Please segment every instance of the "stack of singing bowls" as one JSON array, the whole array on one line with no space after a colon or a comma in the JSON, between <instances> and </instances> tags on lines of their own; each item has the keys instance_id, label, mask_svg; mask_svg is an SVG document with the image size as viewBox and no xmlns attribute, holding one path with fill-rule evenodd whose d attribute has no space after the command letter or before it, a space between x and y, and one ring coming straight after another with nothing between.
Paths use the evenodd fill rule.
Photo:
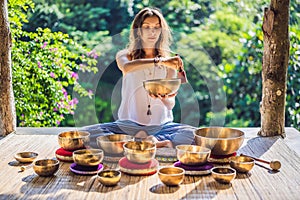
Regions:
<instances>
[{"instance_id":1,"label":"stack of singing bowls","mask_svg":"<svg viewBox=\"0 0 300 200\"><path fill-rule=\"evenodd\" d=\"M103 166L101 162L102 162L104 155L103 150L99 149L78 149L80 150L75 150L73 153L73 157L74 163L70 164L70 169L73 173L81 175L93 175L98 173L98 172L103 170Z\"/></svg>"},{"instance_id":2,"label":"stack of singing bowls","mask_svg":"<svg viewBox=\"0 0 300 200\"><path fill-rule=\"evenodd\" d=\"M145 141L128 141L123 145L124 149L124 157L119 160L119 166L121 171L127 174L136 175L150 175L155 174L159 165L159 162L155 159L156 149L156 144L151 142Z\"/></svg>"},{"instance_id":3,"label":"stack of singing bowls","mask_svg":"<svg viewBox=\"0 0 300 200\"><path fill-rule=\"evenodd\" d=\"M185 170L185 174L190 175L206 175L210 173L210 169L214 166L212 164L207 162L210 155L211 151L210 149L202 146L194 145L190 145L186 144L188 145L177 145L176 148L176 153L178 161L173 164L175 165L173 166L182 168Z\"/></svg>"},{"instance_id":4,"label":"stack of singing bowls","mask_svg":"<svg viewBox=\"0 0 300 200\"><path fill-rule=\"evenodd\" d=\"M66 162L73 162L73 152L80 149L85 149L89 144L90 140L89 135L90 137L90 133L85 131L65 131L67 132L63 132L58 135L58 142L61 148L57 149L55 153L58 160Z\"/></svg>"}]
</instances>

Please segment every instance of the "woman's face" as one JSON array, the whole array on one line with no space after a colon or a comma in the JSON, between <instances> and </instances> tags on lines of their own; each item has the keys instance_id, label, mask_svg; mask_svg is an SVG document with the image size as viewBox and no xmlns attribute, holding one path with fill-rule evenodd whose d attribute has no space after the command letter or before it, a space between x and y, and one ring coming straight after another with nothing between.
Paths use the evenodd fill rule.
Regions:
<instances>
[{"instance_id":1,"label":"woman's face","mask_svg":"<svg viewBox=\"0 0 300 200\"><path fill-rule=\"evenodd\" d=\"M160 36L161 32L161 27L159 19L157 16L150 16L145 19L142 25L141 33L141 37L142 43L144 48L154 48L156 43L158 40Z\"/></svg>"}]
</instances>

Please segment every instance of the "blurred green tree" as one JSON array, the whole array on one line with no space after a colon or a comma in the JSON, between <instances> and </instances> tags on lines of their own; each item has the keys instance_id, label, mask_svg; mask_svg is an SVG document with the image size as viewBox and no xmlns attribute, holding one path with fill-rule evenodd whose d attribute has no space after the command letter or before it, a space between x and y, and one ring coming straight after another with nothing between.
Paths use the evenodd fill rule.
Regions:
<instances>
[{"instance_id":1,"label":"blurred green tree","mask_svg":"<svg viewBox=\"0 0 300 200\"><path fill-rule=\"evenodd\" d=\"M34 3L30 1L17 0L19 1L9 1L9 16L11 24L13 47L12 51L13 83L16 110L19 126L58 126L64 119L65 115L73 113L79 100L72 97L68 90L70 87L80 95L85 96L91 96L92 94L78 82L78 71L97 72L95 56L99 56L95 52L91 53L85 48L80 45L61 32L53 32L47 28L43 29L39 28L34 32L27 32L22 29L23 24L27 22L27 16L25 12L29 12L29 10L34 8Z\"/></svg>"}]
</instances>

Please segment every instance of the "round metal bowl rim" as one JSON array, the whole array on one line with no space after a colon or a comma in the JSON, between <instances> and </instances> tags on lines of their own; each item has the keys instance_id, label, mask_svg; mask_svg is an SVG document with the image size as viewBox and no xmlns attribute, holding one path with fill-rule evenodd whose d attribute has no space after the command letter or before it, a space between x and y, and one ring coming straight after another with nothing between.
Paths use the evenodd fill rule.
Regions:
<instances>
[{"instance_id":1,"label":"round metal bowl rim","mask_svg":"<svg viewBox=\"0 0 300 200\"><path fill-rule=\"evenodd\" d=\"M99 136L96 138L96 142L97 141L105 143L109 143L122 142L134 141L134 137L130 135L122 134L120 135L129 136L130 138L123 140L112 141L108 140L101 140L99 139L104 138L108 136L108 135L103 136Z\"/></svg>"},{"instance_id":2,"label":"round metal bowl rim","mask_svg":"<svg viewBox=\"0 0 300 200\"><path fill-rule=\"evenodd\" d=\"M44 165L37 165L37 162L47 161L48 160L55 161L55 163L51 163L47 165L50 166L55 166L60 164L60 162L58 160L54 159L41 159L34 161L34 166L39 167L48 167Z\"/></svg>"},{"instance_id":3,"label":"round metal bowl rim","mask_svg":"<svg viewBox=\"0 0 300 200\"><path fill-rule=\"evenodd\" d=\"M177 145L176 148L176 150L183 151L190 153L201 154L206 154L211 153L211 149L208 148L203 146L195 145ZM177 148L181 146L196 146L200 147L206 151L203 151L197 152L181 149Z\"/></svg>"},{"instance_id":4,"label":"round metal bowl rim","mask_svg":"<svg viewBox=\"0 0 300 200\"><path fill-rule=\"evenodd\" d=\"M155 79L145 80L144 83L152 82L163 81L161 82L166 81L171 81L178 82L179 81L180 83L181 79L179 78L166 78L162 79Z\"/></svg>"},{"instance_id":5,"label":"round metal bowl rim","mask_svg":"<svg viewBox=\"0 0 300 200\"><path fill-rule=\"evenodd\" d=\"M185 170L183 168L177 167L163 167L158 170L158 174L170 176L174 176L183 175L185 174ZM175 174L170 174L162 173L161 170L166 168L173 168L181 170L182 172Z\"/></svg>"},{"instance_id":6,"label":"round metal bowl rim","mask_svg":"<svg viewBox=\"0 0 300 200\"><path fill-rule=\"evenodd\" d=\"M253 158L247 157L248 158L252 161L241 162L237 160L234 159L238 159L238 156L236 157L229 158L229 161L236 164L250 164L255 163L255 160ZM241 157L245 157L247 156L243 156Z\"/></svg>"},{"instance_id":7,"label":"round metal bowl rim","mask_svg":"<svg viewBox=\"0 0 300 200\"><path fill-rule=\"evenodd\" d=\"M84 151L82 152L86 151L90 151L92 152L88 152L86 153L97 154L103 154L104 153L102 149L80 149L73 151L73 155L83 155L81 154L75 154L78 152Z\"/></svg>"},{"instance_id":8,"label":"round metal bowl rim","mask_svg":"<svg viewBox=\"0 0 300 200\"><path fill-rule=\"evenodd\" d=\"M15 154L15 158L17 156L19 158L34 158L38 156L38 153L30 151L25 151L23 152L19 152ZM34 156L28 157L22 157L21 154L25 154L26 153L34 154Z\"/></svg>"},{"instance_id":9,"label":"round metal bowl rim","mask_svg":"<svg viewBox=\"0 0 300 200\"><path fill-rule=\"evenodd\" d=\"M205 139L220 140L226 140L237 139L244 138L245 136L244 132L243 131L239 131L243 133L242 135L235 137L218 138L212 137L201 136L196 134L196 131L200 129L198 129L193 132L194 136L200 137Z\"/></svg>"},{"instance_id":10,"label":"round metal bowl rim","mask_svg":"<svg viewBox=\"0 0 300 200\"><path fill-rule=\"evenodd\" d=\"M99 174L101 174L105 172L117 172L117 175L113 177L119 177L121 174L122 173L118 170L110 169L106 169L108 170L103 170L97 173L97 176L103 178L101 177L106 178L110 178L108 177L104 177Z\"/></svg>"},{"instance_id":11,"label":"round metal bowl rim","mask_svg":"<svg viewBox=\"0 0 300 200\"><path fill-rule=\"evenodd\" d=\"M155 145L154 146L143 150L133 149L126 147L127 142L123 144L123 146L124 150L135 151L146 151L147 149L147 151L156 149L156 145L154 143L148 142L147 143ZM134 141L127 141L130 142L136 142Z\"/></svg>"},{"instance_id":12,"label":"round metal bowl rim","mask_svg":"<svg viewBox=\"0 0 300 200\"><path fill-rule=\"evenodd\" d=\"M211 173L218 175L232 175L236 174L236 170L230 167L226 167L216 166L218 167L214 167L211 169ZM220 173L213 171L216 169L228 169L234 171L230 173Z\"/></svg>"},{"instance_id":13,"label":"round metal bowl rim","mask_svg":"<svg viewBox=\"0 0 300 200\"><path fill-rule=\"evenodd\" d=\"M66 132L62 132L58 134L58 138L61 139L66 140L64 139L69 139L67 140L72 139L82 139L90 136L90 133L86 131L64 131ZM73 137L64 137L60 135L68 132L82 132L87 134L85 135L81 135L77 137L71 138Z\"/></svg>"}]
</instances>

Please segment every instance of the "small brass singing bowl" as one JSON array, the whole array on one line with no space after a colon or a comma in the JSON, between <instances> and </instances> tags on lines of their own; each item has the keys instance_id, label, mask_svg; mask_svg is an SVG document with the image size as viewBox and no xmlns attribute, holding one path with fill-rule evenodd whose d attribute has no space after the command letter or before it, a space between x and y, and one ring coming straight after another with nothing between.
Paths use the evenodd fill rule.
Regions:
<instances>
[{"instance_id":1,"label":"small brass singing bowl","mask_svg":"<svg viewBox=\"0 0 300 200\"><path fill-rule=\"evenodd\" d=\"M236 170L232 168L228 167L215 167L211 169L211 172L214 179L218 182L224 184L229 184L236 176Z\"/></svg>"},{"instance_id":2,"label":"small brass singing bowl","mask_svg":"<svg viewBox=\"0 0 300 200\"><path fill-rule=\"evenodd\" d=\"M38 154L39 153L31 152L20 152L16 154L15 154L14 158L18 161L22 163L30 163L34 161L37 158Z\"/></svg>"},{"instance_id":3,"label":"small brass singing bowl","mask_svg":"<svg viewBox=\"0 0 300 200\"><path fill-rule=\"evenodd\" d=\"M236 170L238 172L242 173L246 173L250 171L253 167L255 163L254 159L251 158L246 156L238 156L234 157L231 157L229 160L230 166Z\"/></svg>"},{"instance_id":4,"label":"small brass singing bowl","mask_svg":"<svg viewBox=\"0 0 300 200\"><path fill-rule=\"evenodd\" d=\"M174 94L179 90L181 82L181 79L177 78L167 78L165 79L156 79L148 80L143 82L143 85L145 89L148 93L156 96L159 95L164 96Z\"/></svg>"},{"instance_id":5,"label":"small brass singing bowl","mask_svg":"<svg viewBox=\"0 0 300 200\"><path fill-rule=\"evenodd\" d=\"M75 150L73 153L73 159L76 164L84 166L95 166L99 165L102 161L104 157L104 155L103 150L99 149L81 149L79 150Z\"/></svg>"},{"instance_id":6,"label":"small brass singing bowl","mask_svg":"<svg viewBox=\"0 0 300 200\"><path fill-rule=\"evenodd\" d=\"M114 186L118 184L121 178L121 172L117 170L106 170L98 172L97 176L97 180L102 184L106 186Z\"/></svg>"},{"instance_id":7,"label":"small brass singing bowl","mask_svg":"<svg viewBox=\"0 0 300 200\"><path fill-rule=\"evenodd\" d=\"M100 136L96 139L98 147L104 150L105 153L110 154L122 154L124 153L124 149L123 147L124 143L128 142L129 141L133 141L134 139L134 137L129 135L123 134L111 134L113 135Z\"/></svg>"},{"instance_id":8,"label":"small brass singing bowl","mask_svg":"<svg viewBox=\"0 0 300 200\"><path fill-rule=\"evenodd\" d=\"M177 158L182 164L189 165L201 165L206 163L208 158L209 158L211 150L205 147L203 147L195 145L177 145L176 148L176 152Z\"/></svg>"},{"instance_id":9,"label":"small brass singing bowl","mask_svg":"<svg viewBox=\"0 0 300 200\"><path fill-rule=\"evenodd\" d=\"M159 178L163 184L167 185L168 186L177 186L182 183L182 182L184 178L185 170L181 168L177 167L164 167L160 169L159 168L158 174Z\"/></svg>"},{"instance_id":10,"label":"small brass singing bowl","mask_svg":"<svg viewBox=\"0 0 300 200\"><path fill-rule=\"evenodd\" d=\"M145 141L130 141L128 142L127 142L123 145L124 149L124 154L127 159L132 162L137 163L146 163L150 161L155 157L156 150L156 146L154 143Z\"/></svg>"},{"instance_id":11,"label":"small brass singing bowl","mask_svg":"<svg viewBox=\"0 0 300 200\"><path fill-rule=\"evenodd\" d=\"M59 162L58 160L50 159L41 159L43 160L38 160L34 162L33 168L36 174L39 174L37 175L45 177L54 175L58 170L59 168Z\"/></svg>"},{"instance_id":12,"label":"small brass singing bowl","mask_svg":"<svg viewBox=\"0 0 300 200\"><path fill-rule=\"evenodd\" d=\"M58 135L58 142L61 147L66 150L71 151L84 148L88 145L89 145L90 137L89 139L90 134L89 132L83 131L66 131L68 132L63 132Z\"/></svg>"}]
</instances>

